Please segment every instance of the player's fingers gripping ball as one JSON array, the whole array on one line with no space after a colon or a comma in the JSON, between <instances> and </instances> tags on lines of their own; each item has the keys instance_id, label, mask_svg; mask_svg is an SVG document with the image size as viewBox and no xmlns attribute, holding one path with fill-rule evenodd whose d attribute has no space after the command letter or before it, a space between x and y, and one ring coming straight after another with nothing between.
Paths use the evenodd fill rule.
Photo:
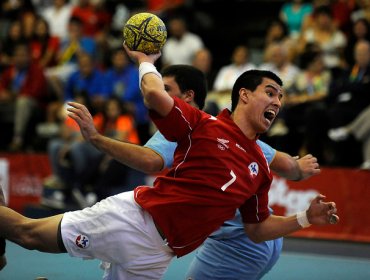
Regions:
<instances>
[{"instance_id":1,"label":"player's fingers gripping ball","mask_svg":"<svg viewBox=\"0 0 370 280\"><path fill-rule=\"evenodd\" d=\"M159 52L162 48L166 41L167 37L167 30L165 25L161 19L157 16L153 14L149 13L139 13L132 16L126 23L123 29L123 35L125 43L130 50L142 52L146 54L154 54Z\"/></svg>"}]
</instances>

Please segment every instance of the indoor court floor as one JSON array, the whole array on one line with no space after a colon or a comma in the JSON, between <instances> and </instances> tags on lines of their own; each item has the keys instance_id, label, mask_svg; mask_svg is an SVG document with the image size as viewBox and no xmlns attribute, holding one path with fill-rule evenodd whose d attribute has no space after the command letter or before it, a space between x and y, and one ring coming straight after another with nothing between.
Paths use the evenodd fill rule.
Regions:
<instances>
[{"instance_id":1,"label":"indoor court floor","mask_svg":"<svg viewBox=\"0 0 370 280\"><path fill-rule=\"evenodd\" d=\"M293 238L285 238L283 253L275 266L262 280L319 280L323 279L328 280L370 280L370 243L359 243L339 242ZM95 260L83 260L69 257L67 254L47 254L34 251L28 251L10 242L7 242L7 251L8 265L0 274L0 280L33 280L39 277L45 277L49 280L99 280L102 276L102 270L99 269L99 261ZM182 258L173 260L163 280L183 280L187 267L195 253L192 253Z\"/></svg>"}]
</instances>

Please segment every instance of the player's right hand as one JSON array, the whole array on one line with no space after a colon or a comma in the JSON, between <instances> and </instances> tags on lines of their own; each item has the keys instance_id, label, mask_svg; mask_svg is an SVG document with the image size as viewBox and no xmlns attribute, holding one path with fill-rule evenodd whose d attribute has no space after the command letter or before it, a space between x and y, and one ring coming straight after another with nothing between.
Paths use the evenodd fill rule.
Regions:
<instances>
[{"instance_id":1,"label":"player's right hand","mask_svg":"<svg viewBox=\"0 0 370 280\"><path fill-rule=\"evenodd\" d=\"M140 63L144 62L148 62L154 64L158 59L161 55L161 52L159 52L155 54L150 54L148 55L142 52L138 51L133 51L129 49L125 43L123 43L123 46L125 50L128 55L133 61L139 65Z\"/></svg>"},{"instance_id":2,"label":"player's right hand","mask_svg":"<svg viewBox=\"0 0 370 280\"><path fill-rule=\"evenodd\" d=\"M75 120L79 126L82 134L85 140L90 142L91 141L96 137L99 135L99 134L94 125L93 118L89 111L88 110L85 106L79 103L75 102L68 102L69 107L67 108L68 114L68 116Z\"/></svg>"}]
</instances>

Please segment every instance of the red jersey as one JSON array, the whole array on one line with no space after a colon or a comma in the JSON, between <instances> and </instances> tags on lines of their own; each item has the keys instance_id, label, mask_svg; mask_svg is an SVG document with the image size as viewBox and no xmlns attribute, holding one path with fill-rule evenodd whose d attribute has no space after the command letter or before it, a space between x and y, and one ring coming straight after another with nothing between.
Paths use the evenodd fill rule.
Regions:
<instances>
[{"instance_id":1,"label":"red jersey","mask_svg":"<svg viewBox=\"0 0 370 280\"><path fill-rule=\"evenodd\" d=\"M163 118L154 112L150 112L152 119L162 134L170 141L176 141L178 145L174 156L174 164L164 176L158 176L154 183L154 187L140 186L135 189L135 199L139 205L151 214L155 222L162 230L167 239L169 245L178 257L184 255L199 247L206 238L226 221L234 218L236 209L239 208L244 222L249 223L255 223L263 221L269 216L268 201L268 193L272 177L266 160L256 141L248 139L230 117L230 113L227 109L223 111L216 117L210 115L193 107L181 100L175 97L175 106L167 116Z\"/></svg>"}]
</instances>

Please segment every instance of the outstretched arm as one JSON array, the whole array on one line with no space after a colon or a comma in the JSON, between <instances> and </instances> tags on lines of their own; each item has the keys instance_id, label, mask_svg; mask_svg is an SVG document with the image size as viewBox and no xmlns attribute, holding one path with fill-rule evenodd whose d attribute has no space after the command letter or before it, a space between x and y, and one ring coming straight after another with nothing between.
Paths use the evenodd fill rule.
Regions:
<instances>
[{"instance_id":1,"label":"outstretched arm","mask_svg":"<svg viewBox=\"0 0 370 280\"><path fill-rule=\"evenodd\" d=\"M255 242L258 243L263 241L275 239L292 233L304 227L307 227L311 225L321 225L334 224L338 222L339 218L336 214L336 206L334 202L324 202L325 196L319 194L311 203L309 208L304 212L299 213L296 215L287 217L271 215L264 222L253 224L244 224L245 231L250 239Z\"/></svg>"},{"instance_id":2,"label":"outstretched arm","mask_svg":"<svg viewBox=\"0 0 370 280\"><path fill-rule=\"evenodd\" d=\"M89 111L84 105L74 102L69 102L68 115L78 123L82 134L85 140L92 143L96 148L113 157L113 158L130 167L146 173L151 173L160 171L163 167L163 159L156 153L152 150L148 148L133 144L116 140L102 135L97 131L94 125L93 119Z\"/></svg>"},{"instance_id":3,"label":"outstretched arm","mask_svg":"<svg viewBox=\"0 0 370 280\"><path fill-rule=\"evenodd\" d=\"M277 151L275 156L273 160L270 165L270 168L280 176L288 179L297 181L306 179L312 176L321 173L320 168L316 158L310 154L308 154L301 158L293 157L283 152Z\"/></svg>"}]
</instances>

